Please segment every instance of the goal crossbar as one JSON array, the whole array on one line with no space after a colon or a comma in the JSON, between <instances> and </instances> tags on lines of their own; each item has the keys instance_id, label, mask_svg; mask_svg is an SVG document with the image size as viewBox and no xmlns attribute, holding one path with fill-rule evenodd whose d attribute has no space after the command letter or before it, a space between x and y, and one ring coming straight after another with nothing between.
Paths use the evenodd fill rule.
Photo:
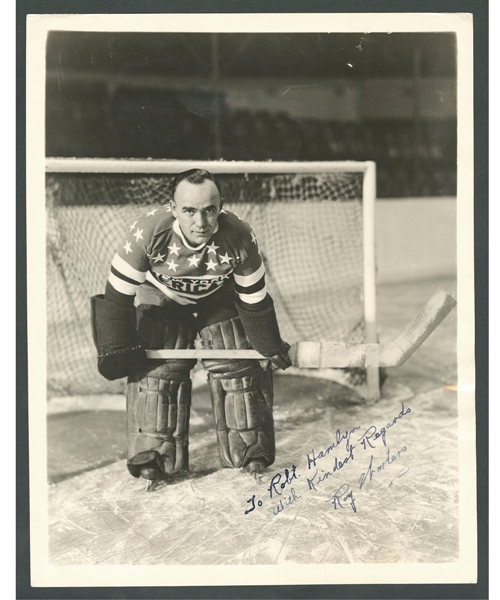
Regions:
<instances>
[{"instance_id":1,"label":"goal crossbar","mask_svg":"<svg viewBox=\"0 0 500 600\"><path fill-rule=\"evenodd\" d=\"M375 169L375 163L371 161L322 161L300 162L270 161L203 161L181 160L161 160L81 158L47 158L45 162L45 172L50 173L127 173L148 174L177 173L194 168L206 169L215 174L248 173L311 173L336 172L365 173Z\"/></svg>"}]
</instances>

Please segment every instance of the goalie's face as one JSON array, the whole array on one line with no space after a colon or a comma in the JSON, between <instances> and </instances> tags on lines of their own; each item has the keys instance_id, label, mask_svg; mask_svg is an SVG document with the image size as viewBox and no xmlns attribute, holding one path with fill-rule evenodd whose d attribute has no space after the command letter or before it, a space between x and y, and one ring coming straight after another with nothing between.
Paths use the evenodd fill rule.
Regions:
<instances>
[{"instance_id":1,"label":"goalie's face","mask_svg":"<svg viewBox=\"0 0 500 600\"><path fill-rule=\"evenodd\" d=\"M208 242L216 226L222 203L219 192L215 184L210 180L206 180L199 184L195 184L185 181L181 181L174 194L174 198L171 204L171 209L174 215L178 220L181 229L188 242L195 246Z\"/></svg>"}]
</instances>

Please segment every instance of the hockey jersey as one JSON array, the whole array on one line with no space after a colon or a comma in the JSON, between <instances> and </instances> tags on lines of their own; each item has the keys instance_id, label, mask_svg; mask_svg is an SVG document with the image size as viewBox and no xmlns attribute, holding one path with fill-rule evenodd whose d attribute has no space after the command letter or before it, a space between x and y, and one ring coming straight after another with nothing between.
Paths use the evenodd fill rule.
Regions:
<instances>
[{"instance_id":1,"label":"hockey jersey","mask_svg":"<svg viewBox=\"0 0 500 600\"><path fill-rule=\"evenodd\" d=\"M236 292L242 301L251 304L259 302L266 297L265 270L255 234L250 225L228 210L222 209L215 229L210 239L200 246L194 247L186 240L178 222L170 210L170 205L152 209L136 220L130 227L123 244L119 248L112 261L109 277L109 282L117 291L134 297L139 286L146 281L157 287L170 298L180 304L195 304L198 300L215 292L226 282L234 278Z\"/></svg>"}]
</instances>

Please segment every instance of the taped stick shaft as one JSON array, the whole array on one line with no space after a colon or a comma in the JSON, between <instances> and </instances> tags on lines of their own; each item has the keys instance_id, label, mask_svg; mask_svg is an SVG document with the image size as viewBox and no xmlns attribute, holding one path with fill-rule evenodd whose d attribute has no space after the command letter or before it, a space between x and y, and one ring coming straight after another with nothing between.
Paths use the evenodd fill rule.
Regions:
<instances>
[{"instance_id":1,"label":"taped stick shaft","mask_svg":"<svg viewBox=\"0 0 500 600\"><path fill-rule=\"evenodd\" d=\"M305 341L299 342L290 348L289 353L293 366L305 369L363 367L361 368L393 367L401 365L408 357L412 355L456 305L455 298L440 289L409 324L402 333L393 340L384 344L371 343L363 344L351 344L331 342L315 342ZM173 349L171 350L146 350L147 357L151 359L231 359L240 360L244 359L261 360L266 358L254 350L219 349Z\"/></svg>"}]
</instances>

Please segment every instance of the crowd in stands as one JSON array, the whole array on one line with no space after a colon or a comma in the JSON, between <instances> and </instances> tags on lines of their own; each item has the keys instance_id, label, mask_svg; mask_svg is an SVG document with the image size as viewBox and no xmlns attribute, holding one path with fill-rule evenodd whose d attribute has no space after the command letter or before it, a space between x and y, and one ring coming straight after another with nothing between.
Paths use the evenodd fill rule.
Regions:
<instances>
[{"instance_id":1,"label":"crowd in stands","mask_svg":"<svg viewBox=\"0 0 500 600\"><path fill-rule=\"evenodd\" d=\"M281 114L237 112L225 122L222 141L223 157L235 160L300 160L304 161L329 160L374 160L377 164L377 193L379 197L433 196L456 194L456 121L422 122L417 125L412 121L401 121L391 120L350 123L315 121L298 121Z\"/></svg>"},{"instance_id":2,"label":"crowd in stands","mask_svg":"<svg viewBox=\"0 0 500 600\"><path fill-rule=\"evenodd\" d=\"M309 161L326 160L374 160L377 164L377 197L440 196L456 194L456 120L415 121L411 120L376 120L351 123L294 119L283 113L240 111L230 111L223 104L217 126L209 111L202 114L189 111L175 99L169 103L143 103L129 100L109 105L96 103L94 107L78 108L78 103L66 103L63 107L47 103L47 156L57 156L198 159Z\"/></svg>"}]
</instances>

